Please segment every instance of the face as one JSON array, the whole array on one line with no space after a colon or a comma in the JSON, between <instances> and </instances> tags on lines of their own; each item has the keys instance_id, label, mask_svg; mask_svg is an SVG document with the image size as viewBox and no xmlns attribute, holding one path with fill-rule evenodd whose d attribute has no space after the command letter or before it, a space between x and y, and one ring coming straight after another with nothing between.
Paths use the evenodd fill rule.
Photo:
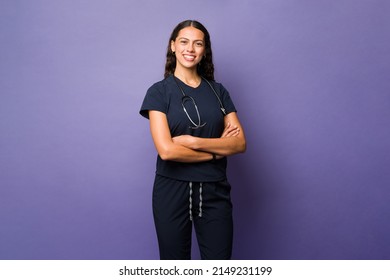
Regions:
<instances>
[{"instance_id":1,"label":"face","mask_svg":"<svg viewBox=\"0 0 390 280\"><path fill-rule=\"evenodd\" d=\"M175 54L177 63L176 64L176 69L184 68L191 69L196 68L197 64L201 61L205 53L204 33L198 29L190 26L182 29L179 33L175 41L171 41L171 49Z\"/></svg>"}]
</instances>

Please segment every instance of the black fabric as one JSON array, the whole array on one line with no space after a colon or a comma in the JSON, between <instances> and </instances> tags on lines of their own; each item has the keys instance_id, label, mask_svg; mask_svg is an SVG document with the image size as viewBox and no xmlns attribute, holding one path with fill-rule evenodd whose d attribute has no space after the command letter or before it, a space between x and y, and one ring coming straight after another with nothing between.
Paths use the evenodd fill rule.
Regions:
<instances>
[{"instance_id":1,"label":"black fabric","mask_svg":"<svg viewBox=\"0 0 390 280\"><path fill-rule=\"evenodd\" d=\"M190 135L205 138L219 138L224 130L224 116L220 109L220 105L217 98L207 82L202 80L201 84L196 88L192 88L171 75L167 78L152 85L147 92L140 110L140 114L148 119L148 110L156 110L165 113L167 117L170 130L172 137L180 135ZM227 162L226 158L215 161L211 161L198 163L183 163L171 161L164 161L157 155L156 174L179 180L198 182L207 182L220 181L226 179L226 172ZM186 95L191 96L195 101L199 111L202 124L206 123L202 128L194 129L189 128L193 126L183 110L182 103L182 99L183 95L176 83L174 79L179 83ZM227 113L236 112L236 109L227 90L220 83L210 82L219 95ZM191 118L198 123L198 118L193 105L187 103L186 107Z\"/></svg>"},{"instance_id":2,"label":"black fabric","mask_svg":"<svg viewBox=\"0 0 390 280\"><path fill-rule=\"evenodd\" d=\"M190 219L189 208L189 183L175 180L165 177L157 175L155 179L153 191L153 212L158 240L159 245L160 259L170 260L177 259L191 259L191 245L192 223ZM221 260L230 259L232 252L233 230L232 205L230 195L231 186L226 180L219 182L202 183L202 217L198 217L199 209L199 183L193 185L192 203L193 221L200 251L201 259L212 260Z\"/></svg>"}]
</instances>

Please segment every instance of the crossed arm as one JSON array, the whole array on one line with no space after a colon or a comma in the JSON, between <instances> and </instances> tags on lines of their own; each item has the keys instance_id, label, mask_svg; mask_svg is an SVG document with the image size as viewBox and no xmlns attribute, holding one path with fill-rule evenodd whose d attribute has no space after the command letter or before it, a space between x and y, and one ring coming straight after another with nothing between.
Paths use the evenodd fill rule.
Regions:
<instances>
[{"instance_id":1,"label":"crossed arm","mask_svg":"<svg viewBox=\"0 0 390 280\"><path fill-rule=\"evenodd\" d=\"M186 135L177 136L172 138L170 133L166 115L161 112L151 110L149 113L150 126L152 137L158 153L163 160L168 160L182 162L199 162L213 160L213 153L219 158L233 154L245 152L246 146L246 142L244 132L235 112L226 115L224 120L225 124L225 128L220 138L203 138Z\"/></svg>"}]
</instances>

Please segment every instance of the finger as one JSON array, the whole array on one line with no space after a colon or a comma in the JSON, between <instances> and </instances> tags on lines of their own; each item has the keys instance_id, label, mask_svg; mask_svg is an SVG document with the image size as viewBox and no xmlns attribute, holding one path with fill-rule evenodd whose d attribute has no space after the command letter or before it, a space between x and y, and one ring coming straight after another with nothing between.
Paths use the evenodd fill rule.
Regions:
<instances>
[{"instance_id":1,"label":"finger","mask_svg":"<svg viewBox=\"0 0 390 280\"><path fill-rule=\"evenodd\" d=\"M235 125L234 127L230 127L224 130L228 133L232 132L238 129Z\"/></svg>"},{"instance_id":2,"label":"finger","mask_svg":"<svg viewBox=\"0 0 390 280\"><path fill-rule=\"evenodd\" d=\"M226 134L225 138L226 137L231 137L238 136L240 132L240 130L238 129L235 130L230 132L231 133Z\"/></svg>"}]
</instances>

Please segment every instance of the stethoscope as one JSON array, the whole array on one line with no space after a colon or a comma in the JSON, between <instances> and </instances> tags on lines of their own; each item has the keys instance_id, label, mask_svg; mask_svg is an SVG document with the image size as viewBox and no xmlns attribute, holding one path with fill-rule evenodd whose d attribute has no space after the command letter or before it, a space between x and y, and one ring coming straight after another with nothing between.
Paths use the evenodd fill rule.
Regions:
<instances>
[{"instance_id":1,"label":"stethoscope","mask_svg":"<svg viewBox=\"0 0 390 280\"><path fill-rule=\"evenodd\" d=\"M174 75L173 77L175 82L178 87L182 93L181 105L187 117L192 124L194 126L189 126L189 128L193 129L197 129L202 127L206 125L206 122L202 124L202 123L199 111L196 103L194 99L190 96L186 95L183 89L179 84L176 79L177 79ZM194 106L197 115L198 121L197 123L192 119L187 110L185 106L186 101L187 102L191 102ZM220 105L220 108L224 116L225 114L226 116L226 109L225 109L221 100L214 88L208 80L203 77L200 77L205 81L206 81L209 86L210 87L217 98Z\"/></svg>"}]
</instances>

